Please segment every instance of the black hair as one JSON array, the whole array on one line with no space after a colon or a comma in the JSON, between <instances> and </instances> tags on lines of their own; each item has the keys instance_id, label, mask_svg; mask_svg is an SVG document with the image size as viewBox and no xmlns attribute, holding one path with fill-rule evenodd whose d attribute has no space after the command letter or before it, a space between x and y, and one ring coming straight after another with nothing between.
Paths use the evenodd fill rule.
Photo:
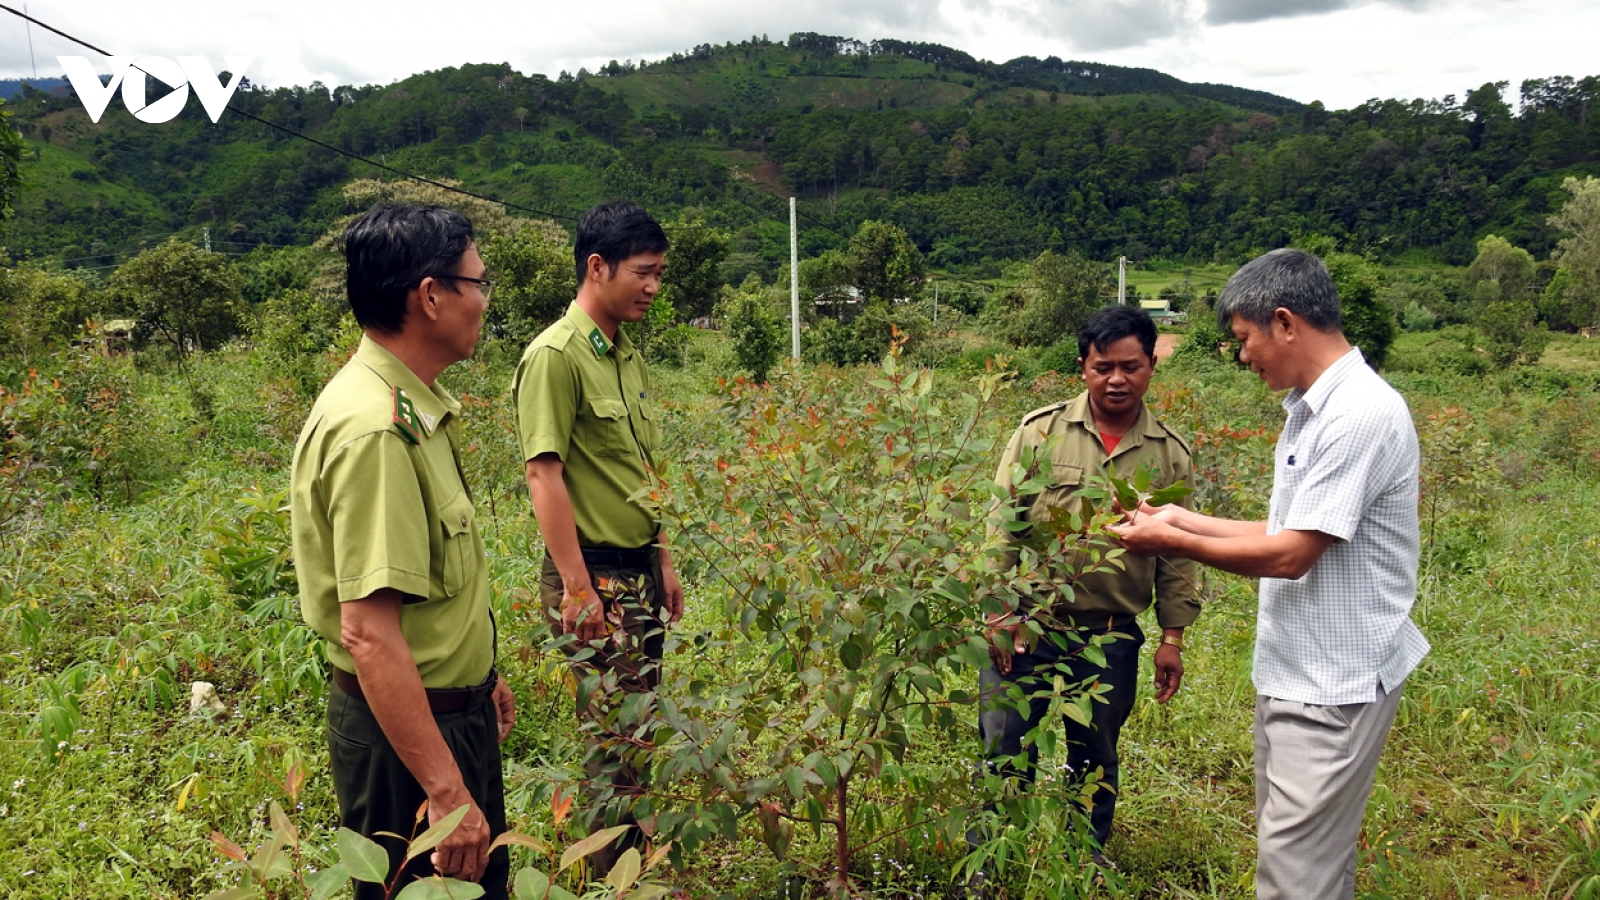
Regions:
<instances>
[{"instance_id":1,"label":"black hair","mask_svg":"<svg viewBox=\"0 0 1600 900\"><path fill-rule=\"evenodd\" d=\"M1114 305L1103 308L1092 315L1078 330L1079 359L1087 360L1091 347L1103 353L1111 344L1130 336L1137 337L1145 354L1154 358L1157 339L1157 331L1154 321L1144 310L1136 307Z\"/></svg>"},{"instance_id":2,"label":"black hair","mask_svg":"<svg viewBox=\"0 0 1600 900\"><path fill-rule=\"evenodd\" d=\"M574 253L577 281L580 286L586 278L588 257L599 254L613 273L622 262L636 255L650 253L665 253L668 248L668 239L660 224L638 205L628 201L612 201L591 208L582 214L578 223Z\"/></svg>"},{"instance_id":3,"label":"black hair","mask_svg":"<svg viewBox=\"0 0 1600 900\"><path fill-rule=\"evenodd\" d=\"M347 297L356 320L361 326L392 334L401 331L405 318L407 293L429 275L452 274L475 237L471 222L461 213L436 206L380 205L357 217L344 230L340 245L347 261Z\"/></svg>"},{"instance_id":4,"label":"black hair","mask_svg":"<svg viewBox=\"0 0 1600 900\"><path fill-rule=\"evenodd\" d=\"M1228 334L1233 316L1238 316L1262 328L1269 327L1277 308L1285 308L1299 316L1311 327L1324 333L1341 329L1340 302L1336 288L1322 260L1310 253L1295 249L1285 248L1268 252L1245 264L1226 283L1214 309L1221 329Z\"/></svg>"}]
</instances>

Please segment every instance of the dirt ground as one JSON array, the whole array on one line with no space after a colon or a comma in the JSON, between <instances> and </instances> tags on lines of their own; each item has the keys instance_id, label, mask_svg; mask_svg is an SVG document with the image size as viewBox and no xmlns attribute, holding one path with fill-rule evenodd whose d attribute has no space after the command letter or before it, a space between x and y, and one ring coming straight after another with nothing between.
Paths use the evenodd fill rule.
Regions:
<instances>
[{"instance_id":1,"label":"dirt ground","mask_svg":"<svg viewBox=\"0 0 1600 900\"><path fill-rule=\"evenodd\" d=\"M1155 353L1157 360L1171 356L1183 336L1172 334L1159 334L1157 338Z\"/></svg>"}]
</instances>

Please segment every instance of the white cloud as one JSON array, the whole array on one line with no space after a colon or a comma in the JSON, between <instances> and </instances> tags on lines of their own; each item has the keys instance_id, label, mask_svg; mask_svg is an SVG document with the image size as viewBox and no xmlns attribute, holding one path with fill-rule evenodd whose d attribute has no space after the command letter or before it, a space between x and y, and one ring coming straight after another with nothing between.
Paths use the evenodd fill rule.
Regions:
<instances>
[{"instance_id":1,"label":"white cloud","mask_svg":"<svg viewBox=\"0 0 1600 900\"><path fill-rule=\"evenodd\" d=\"M888 37L941 43L996 62L1029 54L1154 68L1187 80L1233 84L1344 108L1372 97L1458 96L1487 81L1508 80L1514 90L1523 78L1600 73L1591 36L1600 33L1600 8L1590 0L1292 0L826 0L804 5L758 4L743 0L687 0L670 6L653 0L615 0L606 4L520 4L497 0L454 0L447 4L396 0L383 7L297 0L240 6L197 0L164 0L153 13L149 5L89 0L29 0L32 15L123 56L252 56L251 79L272 86L295 84L387 83L423 71L473 62L508 62L520 72L550 74L604 65L609 59L657 59L702 43L736 42L760 34L780 41L793 31L813 31L867 39ZM0 11L0 78L31 75L27 31L16 17ZM54 56L90 53L36 27L31 32L40 75L60 74Z\"/></svg>"},{"instance_id":2,"label":"white cloud","mask_svg":"<svg viewBox=\"0 0 1600 900\"><path fill-rule=\"evenodd\" d=\"M1034 44L1042 37L1054 48L1046 52L1016 52L999 55L996 62L1022 55L1063 56L1067 49L1080 53L1136 46L1176 34L1190 25L1194 15L1189 0L957 0L951 16L953 23L980 28L989 33L1011 40L1027 35Z\"/></svg>"}]
</instances>

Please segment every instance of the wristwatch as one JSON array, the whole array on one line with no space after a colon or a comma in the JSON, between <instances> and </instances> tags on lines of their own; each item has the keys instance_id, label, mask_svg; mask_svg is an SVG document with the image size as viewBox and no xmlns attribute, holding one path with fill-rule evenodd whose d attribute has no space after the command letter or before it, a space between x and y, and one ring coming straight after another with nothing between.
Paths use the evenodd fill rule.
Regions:
<instances>
[{"instance_id":1,"label":"wristwatch","mask_svg":"<svg viewBox=\"0 0 1600 900\"><path fill-rule=\"evenodd\" d=\"M1159 644L1162 645L1170 645L1175 647L1181 652L1184 648L1184 642L1182 637L1167 634L1163 634Z\"/></svg>"}]
</instances>

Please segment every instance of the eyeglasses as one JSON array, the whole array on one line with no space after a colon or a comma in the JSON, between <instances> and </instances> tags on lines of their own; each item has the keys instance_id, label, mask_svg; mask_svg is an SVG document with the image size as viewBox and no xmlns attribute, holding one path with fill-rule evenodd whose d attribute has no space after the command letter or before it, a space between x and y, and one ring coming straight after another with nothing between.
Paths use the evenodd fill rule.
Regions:
<instances>
[{"instance_id":1,"label":"eyeglasses","mask_svg":"<svg viewBox=\"0 0 1600 900\"><path fill-rule=\"evenodd\" d=\"M492 280L448 273L438 273L430 277L472 282L479 285L484 298L488 300L497 282Z\"/></svg>"}]
</instances>

